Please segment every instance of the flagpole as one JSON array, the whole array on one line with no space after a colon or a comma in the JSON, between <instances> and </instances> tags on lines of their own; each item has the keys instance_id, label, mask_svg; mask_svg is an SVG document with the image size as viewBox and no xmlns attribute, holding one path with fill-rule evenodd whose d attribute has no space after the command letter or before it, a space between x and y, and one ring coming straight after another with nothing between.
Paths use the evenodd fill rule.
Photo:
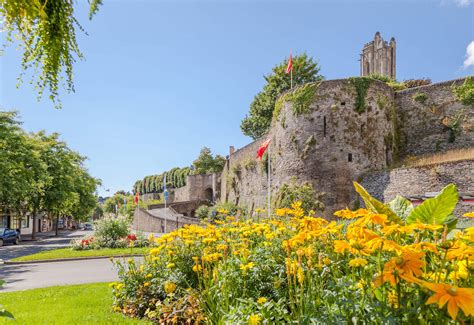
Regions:
<instances>
[{"instance_id":1,"label":"flagpole","mask_svg":"<svg viewBox=\"0 0 474 325\"><path fill-rule=\"evenodd\" d=\"M167 207L167 193L166 176L166 172L164 175L164 194L165 210ZM167 233L167 213L165 213L165 226L164 233Z\"/></svg>"},{"instance_id":2,"label":"flagpole","mask_svg":"<svg viewBox=\"0 0 474 325\"><path fill-rule=\"evenodd\" d=\"M291 90L293 85L292 74L292 70L293 70L291 67L290 74L290 88Z\"/></svg>"},{"instance_id":3,"label":"flagpole","mask_svg":"<svg viewBox=\"0 0 474 325\"><path fill-rule=\"evenodd\" d=\"M271 188L270 190L271 184L271 165L270 160L271 162L270 150L270 146L269 146L267 151L268 169L267 173L268 179L268 185L267 204L267 210L268 218L270 218L271 211L270 210L270 204Z\"/></svg>"}]
</instances>

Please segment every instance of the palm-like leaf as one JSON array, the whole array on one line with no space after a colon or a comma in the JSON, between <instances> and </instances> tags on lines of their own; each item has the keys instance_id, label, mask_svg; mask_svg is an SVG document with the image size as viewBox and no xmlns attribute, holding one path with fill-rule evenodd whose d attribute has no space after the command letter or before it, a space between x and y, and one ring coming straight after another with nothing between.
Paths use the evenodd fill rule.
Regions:
<instances>
[{"instance_id":1,"label":"palm-like leaf","mask_svg":"<svg viewBox=\"0 0 474 325\"><path fill-rule=\"evenodd\" d=\"M366 208L373 212L386 215L390 221L398 223L402 223L401 218L388 206L374 198L357 182L353 182L355 189L359 194L362 198L365 204Z\"/></svg>"},{"instance_id":2,"label":"palm-like leaf","mask_svg":"<svg viewBox=\"0 0 474 325\"><path fill-rule=\"evenodd\" d=\"M456 186L453 184L449 184L435 197L426 200L421 204L413 209L407 218L407 223L411 224L412 223L419 222L427 224L440 225L445 224L445 222L452 213L458 201L458 192Z\"/></svg>"},{"instance_id":3,"label":"palm-like leaf","mask_svg":"<svg viewBox=\"0 0 474 325\"><path fill-rule=\"evenodd\" d=\"M393 212L397 214L402 220L406 220L406 219L413 209L413 204L407 199L401 196L397 195L393 200L388 203L389 207L391 208Z\"/></svg>"}]
</instances>

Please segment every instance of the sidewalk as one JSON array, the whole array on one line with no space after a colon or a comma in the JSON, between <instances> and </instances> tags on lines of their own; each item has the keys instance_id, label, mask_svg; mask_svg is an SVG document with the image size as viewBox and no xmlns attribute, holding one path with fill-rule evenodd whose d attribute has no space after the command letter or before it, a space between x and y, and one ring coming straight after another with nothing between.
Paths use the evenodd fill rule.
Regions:
<instances>
[{"instance_id":1,"label":"sidewalk","mask_svg":"<svg viewBox=\"0 0 474 325\"><path fill-rule=\"evenodd\" d=\"M51 232L39 232L35 234L36 239L34 240L41 240L45 238L53 237L55 236L55 232L53 231L49 231ZM26 235L21 235L21 241L33 241L32 236L31 234L24 234ZM62 234L64 232L59 232ZM63 231L65 232L67 231Z\"/></svg>"}]
</instances>

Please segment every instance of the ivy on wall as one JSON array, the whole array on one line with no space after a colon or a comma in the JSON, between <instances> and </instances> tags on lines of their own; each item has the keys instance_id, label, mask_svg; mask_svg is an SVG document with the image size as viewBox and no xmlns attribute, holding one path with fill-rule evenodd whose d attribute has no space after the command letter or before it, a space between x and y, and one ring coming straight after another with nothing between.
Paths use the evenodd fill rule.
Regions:
<instances>
[{"instance_id":1,"label":"ivy on wall","mask_svg":"<svg viewBox=\"0 0 474 325\"><path fill-rule=\"evenodd\" d=\"M366 109L366 104L365 100L367 93L368 90L371 84L374 79L373 79L369 77L351 77L353 78L349 78L349 83L353 86L355 87L356 93L356 97L355 106L354 110L359 114L363 113Z\"/></svg>"},{"instance_id":2,"label":"ivy on wall","mask_svg":"<svg viewBox=\"0 0 474 325\"><path fill-rule=\"evenodd\" d=\"M310 112L310 106L314 100L316 95L316 91L320 84L320 82L315 82L313 83L308 83L287 92L278 98L275 104L275 108L273 113L273 117L274 121L278 120L281 110L285 102L290 102L292 105L293 113L296 117L302 114L306 114Z\"/></svg>"}]
</instances>

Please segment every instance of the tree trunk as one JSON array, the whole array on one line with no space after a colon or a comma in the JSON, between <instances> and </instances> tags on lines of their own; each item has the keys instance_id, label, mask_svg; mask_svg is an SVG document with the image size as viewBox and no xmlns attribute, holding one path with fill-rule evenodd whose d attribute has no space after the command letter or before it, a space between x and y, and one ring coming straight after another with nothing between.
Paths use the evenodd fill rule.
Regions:
<instances>
[{"instance_id":1,"label":"tree trunk","mask_svg":"<svg viewBox=\"0 0 474 325\"><path fill-rule=\"evenodd\" d=\"M32 237L31 235L32 240L35 240L36 238L36 231L37 233L36 224L36 210L34 209L32 213L33 213L32 222L33 222L32 229Z\"/></svg>"},{"instance_id":2,"label":"tree trunk","mask_svg":"<svg viewBox=\"0 0 474 325\"><path fill-rule=\"evenodd\" d=\"M58 236L59 234L59 228L58 230L59 222L59 216L57 216L56 219L55 236Z\"/></svg>"}]
</instances>

